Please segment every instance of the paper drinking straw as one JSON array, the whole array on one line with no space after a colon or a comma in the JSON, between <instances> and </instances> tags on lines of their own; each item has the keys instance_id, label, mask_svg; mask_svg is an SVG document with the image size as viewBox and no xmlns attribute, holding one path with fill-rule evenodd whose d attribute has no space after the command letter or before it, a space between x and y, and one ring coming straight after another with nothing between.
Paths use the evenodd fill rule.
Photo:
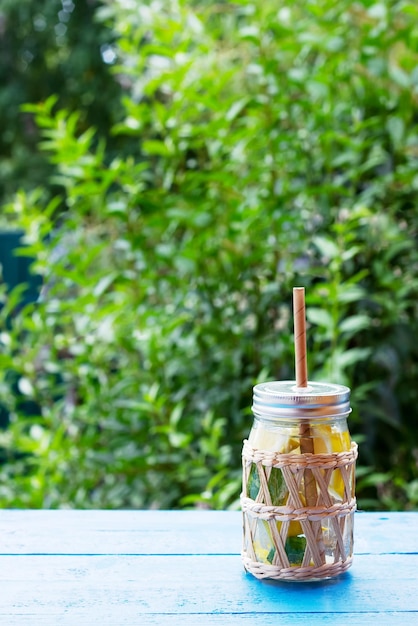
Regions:
<instances>
[{"instance_id":1,"label":"paper drinking straw","mask_svg":"<svg viewBox=\"0 0 418 626\"><path fill-rule=\"evenodd\" d=\"M305 289L302 287L295 287L293 290L294 327L295 362L296 382L297 387L303 388L308 386L307 358L306 353L306 329L305 306Z\"/></svg>"},{"instance_id":2,"label":"paper drinking straw","mask_svg":"<svg viewBox=\"0 0 418 626\"><path fill-rule=\"evenodd\" d=\"M296 286L293 290L294 329L295 363L296 387L301 390L308 387L307 355L306 342L305 288ZM300 445L302 454L314 454L314 445L311 430L310 422L306 419L302 419L299 428ZM315 478L311 470L306 469L304 473L304 487L306 506L314 508L317 504L317 487ZM325 563L325 558L321 522L311 522L312 531L319 548L319 552L320 562L315 563L316 567Z\"/></svg>"}]
</instances>

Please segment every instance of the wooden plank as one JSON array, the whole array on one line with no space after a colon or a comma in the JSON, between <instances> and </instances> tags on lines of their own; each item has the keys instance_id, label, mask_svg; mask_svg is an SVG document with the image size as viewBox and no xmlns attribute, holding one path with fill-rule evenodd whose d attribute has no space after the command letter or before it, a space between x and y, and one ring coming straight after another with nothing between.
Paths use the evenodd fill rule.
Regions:
<instances>
[{"instance_id":1,"label":"wooden plank","mask_svg":"<svg viewBox=\"0 0 418 626\"><path fill-rule=\"evenodd\" d=\"M319 583L277 583L257 580L243 571L238 556L84 556L1 556L0 581L0 614L11 616L48 615L52 616L73 615L84 612L93 618L105 617L117 611L123 616L223 614L221 615L274 614L278 617L297 614L334 614L335 619L351 614L377 613L379 617L386 613L418 612L418 555L361 555L357 557L355 567L340 578Z\"/></svg>"},{"instance_id":2,"label":"wooden plank","mask_svg":"<svg viewBox=\"0 0 418 626\"><path fill-rule=\"evenodd\" d=\"M0 511L0 554L182 554L204 553L209 554L238 554L241 549L241 539L242 525L240 512L204 511L106 511L55 510L12 511Z\"/></svg>"},{"instance_id":3,"label":"wooden plank","mask_svg":"<svg viewBox=\"0 0 418 626\"><path fill-rule=\"evenodd\" d=\"M95 614L87 610L77 610L66 613L52 615L38 612L30 614L12 616L0 613L0 621L8 626L58 626L126 626L134 626L138 624L149 626L202 626L277 626L281 624L288 626L335 626L336 618L334 614L301 613L282 616L275 614L261 613L239 614L211 614L201 613L190 615L180 613L163 615L159 614L147 614L146 621L132 607L110 607L106 614ZM363 626L377 623L381 626L405 626L414 625L417 620L417 613L409 611L401 613L397 612L383 613L376 612L372 613L367 612L357 614L347 613L338 615L338 622L346 626Z\"/></svg>"},{"instance_id":4,"label":"wooden plank","mask_svg":"<svg viewBox=\"0 0 418 626\"><path fill-rule=\"evenodd\" d=\"M418 512L393 512L387 513L357 512L355 515L355 521L354 525L355 531L355 554L410 554L418 552Z\"/></svg>"},{"instance_id":5,"label":"wooden plank","mask_svg":"<svg viewBox=\"0 0 418 626\"><path fill-rule=\"evenodd\" d=\"M95 511L63 510L9 511L0 511L0 554L239 554L241 549L242 533L241 513L237 511ZM405 554L418 552L418 513L357 513L355 520L355 554Z\"/></svg>"}]
</instances>

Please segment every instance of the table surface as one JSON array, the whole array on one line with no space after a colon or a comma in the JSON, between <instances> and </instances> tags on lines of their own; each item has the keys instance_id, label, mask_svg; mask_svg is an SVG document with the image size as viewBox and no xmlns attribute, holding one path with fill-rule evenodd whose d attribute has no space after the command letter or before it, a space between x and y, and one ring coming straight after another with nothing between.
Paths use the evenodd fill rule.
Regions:
<instances>
[{"instance_id":1,"label":"table surface","mask_svg":"<svg viewBox=\"0 0 418 626\"><path fill-rule=\"evenodd\" d=\"M9 626L30 624L35 626L126 625L252 625L256 626L336 624L352 625L377 624L400 624L407 626L418 623L418 513L355 513L355 555L353 567L340 577L329 581L302 583L260 581L243 571L240 557L242 524L240 512L200 511L32 511L2 510L0 515L0 623Z\"/></svg>"}]
</instances>

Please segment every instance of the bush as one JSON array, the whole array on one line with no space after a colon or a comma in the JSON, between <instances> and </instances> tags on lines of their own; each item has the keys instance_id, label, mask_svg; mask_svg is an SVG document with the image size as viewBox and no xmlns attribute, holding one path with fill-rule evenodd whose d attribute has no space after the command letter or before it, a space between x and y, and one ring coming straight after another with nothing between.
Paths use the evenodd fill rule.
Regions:
<instances>
[{"instance_id":1,"label":"bush","mask_svg":"<svg viewBox=\"0 0 418 626\"><path fill-rule=\"evenodd\" d=\"M0 474L0 501L7 506L145 507L234 506L240 489L240 446L249 429L252 385L261 380L293 378L291 286L305 285L308 296L310 378L349 384L353 391L352 430L361 444L359 479L360 504L372 508L416 507L417 434L410 416L415 416L417 350L411 338L416 331L417 256L415 207L417 134L415 57L417 8L411 3L296 2L279 10L272 0L238 3L126 2L107 2L97 16L112 24L119 44L115 76L127 88L123 100L125 118L111 130L133 153L112 158L100 131L82 126L79 115L56 106L55 97L25 109L34 115L48 153L58 172L53 182L62 190L45 208L42 190L18 194L8 210L26 234L26 253L37 258L33 270L44 277L42 300L26 307L2 333L2 393L12 423L1 439L8 460ZM4 320L14 307L13 295L1 312ZM22 400L30 401L31 415L22 415Z\"/></svg>"},{"instance_id":2,"label":"bush","mask_svg":"<svg viewBox=\"0 0 418 626\"><path fill-rule=\"evenodd\" d=\"M22 0L2 0L0 8L0 79L2 86L0 97L0 200L3 205L20 187L29 190L49 179L44 190L48 192L48 199L58 191L51 180L55 169L48 161L46 154L38 150L39 135L31 117L20 110L21 104L45 100L52 93L59 95L59 105L73 111L81 107L81 124L86 128L93 123L105 134L121 113L120 101L121 89L110 73L112 58L112 31L94 19L95 9L102 4L97 0ZM120 149L116 138L110 138L109 149Z\"/></svg>"}]
</instances>

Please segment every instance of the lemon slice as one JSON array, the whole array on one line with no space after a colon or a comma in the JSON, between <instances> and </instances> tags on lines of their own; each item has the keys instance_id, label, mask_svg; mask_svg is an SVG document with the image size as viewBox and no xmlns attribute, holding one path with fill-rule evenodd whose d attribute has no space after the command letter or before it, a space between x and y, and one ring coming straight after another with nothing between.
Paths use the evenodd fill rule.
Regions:
<instances>
[{"instance_id":1,"label":"lemon slice","mask_svg":"<svg viewBox=\"0 0 418 626\"><path fill-rule=\"evenodd\" d=\"M288 453L293 452L297 453L300 446L299 442L296 436L291 436L291 434L286 432L278 432L274 429L270 429L259 425L251 431L249 438L250 445L257 449L283 453Z\"/></svg>"},{"instance_id":2,"label":"lemon slice","mask_svg":"<svg viewBox=\"0 0 418 626\"><path fill-rule=\"evenodd\" d=\"M264 520L258 520L254 535L253 547L256 558L259 562L266 563L271 563L273 559L275 551L274 545L269 524Z\"/></svg>"},{"instance_id":3,"label":"lemon slice","mask_svg":"<svg viewBox=\"0 0 418 626\"><path fill-rule=\"evenodd\" d=\"M350 450L351 442L348 430L340 431L327 424L312 426L312 431L315 454L320 454L346 451ZM333 496L338 500L342 500L344 496L344 482L340 471L337 467L333 472L329 485L329 489Z\"/></svg>"}]
</instances>

